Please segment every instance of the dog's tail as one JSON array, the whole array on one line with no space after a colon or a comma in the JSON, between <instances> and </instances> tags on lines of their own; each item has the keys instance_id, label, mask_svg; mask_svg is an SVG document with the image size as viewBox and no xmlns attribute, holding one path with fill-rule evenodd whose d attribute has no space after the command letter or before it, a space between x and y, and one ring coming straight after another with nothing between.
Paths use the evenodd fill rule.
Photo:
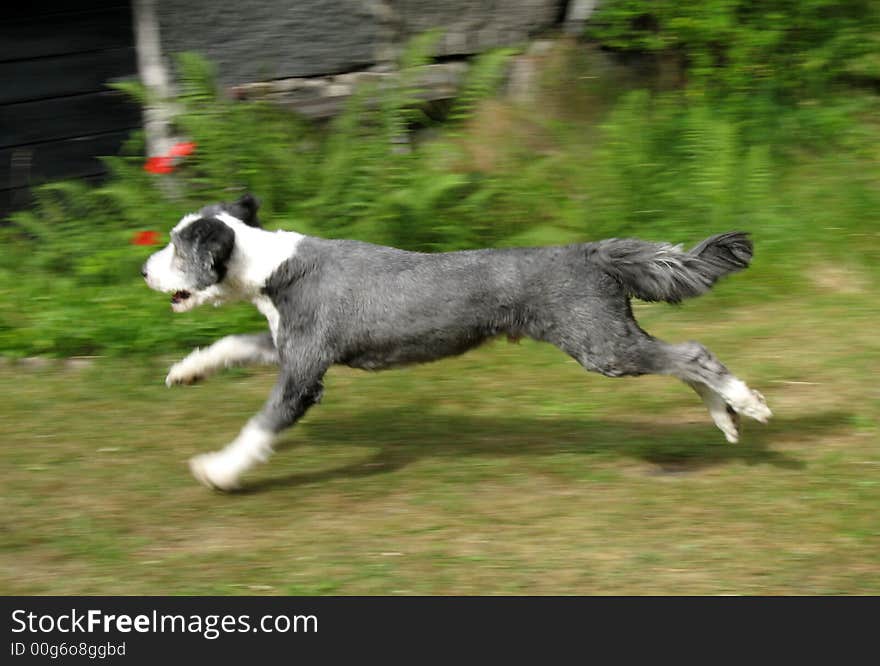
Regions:
<instances>
[{"instance_id":1,"label":"dog's tail","mask_svg":"<svg viewBox=\"0 0 880 666\"><path fill-rule=\"evenodd\" d=\"M588 244L588 257L623 285L629 295L647 301L663 301L674 303L706 293L719 278L747 267L753 255L753 245L745 232L729 232L709 237L689 251L684 251L681 246L630 239L610 239Z\"/></svg>"}]
</instances>

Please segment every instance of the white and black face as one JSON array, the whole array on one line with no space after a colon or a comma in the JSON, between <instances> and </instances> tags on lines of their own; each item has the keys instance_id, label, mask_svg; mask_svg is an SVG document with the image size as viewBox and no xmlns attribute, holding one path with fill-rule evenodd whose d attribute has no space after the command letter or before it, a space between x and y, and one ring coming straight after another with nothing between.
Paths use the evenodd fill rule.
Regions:
<instances>
[{"instance_id":1,"label":"white and black face","mask_svg":"<svg viewBox=\"0 0 880 666\"><path fill-rule=\"evenodd\" d=\"M225 292L223 281L227 274L228 265L235 249L236 237L235 230L217 217L220 213L228 213L249 226L258 226L256 215L257 204L255 199L248 194L232 204L218 204L204 207L199 213L186 215L171 232L171 242L163 249L150 256L142 269L142 274L148 286L157 291L171 294L172 309L176 312L185 312L207 302L217 303L224 300Z\"/></svg>"},{"instance_id":2,"label":"white and black face","mask_svg":"<svg viewBox=\"0 0 880 666\"><path fill-rule=\"evenodd\" d=\"M218 300L218 286L226 276L227 266L235 246L235 232L223 222L213 217L204 217L197 214L185 217L171 233L171 242L163 249L152 255L145 264L142 272L148 286L157 291L171 294L172 309L176 312L187 311L205 302Z\"/></svg>"}]
</instances>

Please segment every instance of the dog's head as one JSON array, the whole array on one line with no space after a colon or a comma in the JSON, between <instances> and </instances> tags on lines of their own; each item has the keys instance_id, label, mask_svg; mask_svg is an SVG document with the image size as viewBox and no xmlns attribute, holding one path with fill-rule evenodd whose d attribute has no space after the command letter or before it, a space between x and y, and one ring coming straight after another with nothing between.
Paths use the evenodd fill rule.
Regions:
<instances>
[{"instance_id":1,"label":"dog's head","mask_svg":"<svg viewBox=\"0 0 880 666\"><path fill-rule=\"evenodd\" d=\"M235 250L236 232L230 222L230 217L248 226L260 227L256 215L258 203L249 193L235 202L209 205L203 208L197 213L186 215L171 231L171 241L165 248L152 255L143 266L142 274L148 286L157 291L171 294L172 309L176 312L188 311L206 302L219 302L226 299L229 295L224 283Z\"/></svg>"}]
</instances>

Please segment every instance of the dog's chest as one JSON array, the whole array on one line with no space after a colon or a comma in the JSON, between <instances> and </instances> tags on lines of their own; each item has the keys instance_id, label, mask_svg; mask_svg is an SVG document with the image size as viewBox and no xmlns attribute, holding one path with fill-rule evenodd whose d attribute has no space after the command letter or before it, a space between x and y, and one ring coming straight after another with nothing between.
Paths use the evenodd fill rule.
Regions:
<instances>
[{"instance_id":1,"label":"dog's chest","mask_svg":"<svg viewBox=\"0 0 880 666\"><path fill-rule=\"evenodd\" d=\"M280 318L280 314L269 297L262 294L261 296L255 297L252 301L260 313L264 315L268 321L273 341L277 345L277 337Z\"/></svg>"}]
</instances>

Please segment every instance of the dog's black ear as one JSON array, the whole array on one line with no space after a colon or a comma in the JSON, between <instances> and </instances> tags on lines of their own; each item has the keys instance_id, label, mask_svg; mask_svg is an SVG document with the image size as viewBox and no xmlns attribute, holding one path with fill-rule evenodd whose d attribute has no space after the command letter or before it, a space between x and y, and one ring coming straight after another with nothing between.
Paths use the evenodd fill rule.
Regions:
<instances>
[{"instance_id":1,"label":"dog's black ear","mask_svg":"<svg viewBox=\"0 0 880 666\"><path fill-rule=\"evenodd\" d=\"M203 288L212 284L221 282L227 273L227 265L235 245L235 233L231 228L221 221L214 218L201 218L183 228L178 234L178 238L182 245L191 248L192 255L197 261L202 274L198 276L198 288Z\"/></svg>"},{"instance_id":2,"label":"dog's black ear","mask_svg":"<svg viewBox=\"0 0 880 666\"><path fill-rule=\"evenodd\" d=\"M246 193L235 202L229 206L229 212L249 226L260 228L261 226L257 217L257 211L259 207L259 201L250 193Z\"/></svg>"}]
</instances>

